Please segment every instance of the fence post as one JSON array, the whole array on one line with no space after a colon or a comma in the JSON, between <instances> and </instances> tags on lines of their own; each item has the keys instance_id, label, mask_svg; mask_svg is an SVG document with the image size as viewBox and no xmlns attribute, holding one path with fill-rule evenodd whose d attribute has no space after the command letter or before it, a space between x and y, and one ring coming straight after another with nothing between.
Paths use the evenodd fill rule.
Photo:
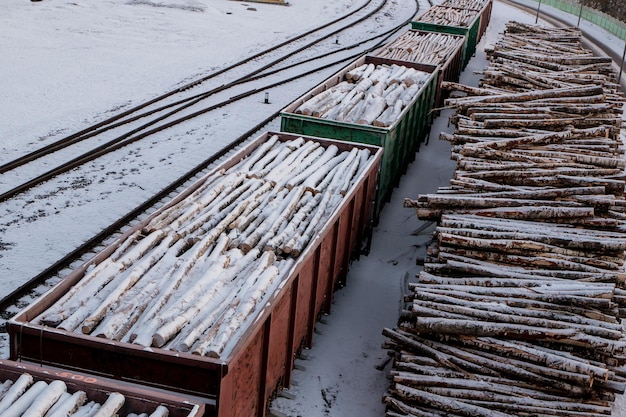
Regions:
<instances>
[{"instance_id":1,"label":"fence post","mask_svg":"<svg viewBox=\"0 0 626 417\"><path fill-rule=\"evenodd\" d=\"M624 50L620 66L620 72L619 72L617 84L620 84L621 80L621 78L624 66L624 61L626 57L626 41L625 43Z\"/></svg>"},{"instance_id":2,"label":"fence post","mask_svg":"<svg viewBox=\"0 0 626 417\"><path fill-rule=\"evenodd\" d=\"M535 24L537 24L539 15L539 12L541 4L541 0L539 0L537 9L536 16Z\"/></svg>"},{"instance_id":3,"label":"fence post","mask_svg":"<svg viewBox=\"0 0 626 417\"><path fill-rule=\"evenodd\" d=\"M581 0L580 6L580 10L579 11L577 27L579 27L581 19L583 9L583 5Z\"/></svg>"}]
</instances>

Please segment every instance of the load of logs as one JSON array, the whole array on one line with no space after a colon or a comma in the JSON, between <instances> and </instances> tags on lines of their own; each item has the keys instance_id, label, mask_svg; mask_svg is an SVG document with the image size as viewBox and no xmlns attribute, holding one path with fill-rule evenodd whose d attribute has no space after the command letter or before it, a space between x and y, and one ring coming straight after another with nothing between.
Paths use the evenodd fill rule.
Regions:
<instances>
[{"instance_id":1,"label":"load of logs","mask_svg":"<svg viewBox=\"0 0 626 417\"><path fill-rule=\"evenodd\" d=\"M405 66L393 64L389 65L385 64L377 65L371 63L361 65L345 73L344 80L309 99L296 109L294 113L349 123L353 123L381 127L389 127L398 120L402 112L415 98L430 75L429 73Z\"/></svg>"},{"instance_id":2,"label":"load of logs","mask_svg":"<svg viewBox=\"0 0 626 417\"><path fill-rule=\"evenodd\" d=\"M415 21L423 23L426 23L438 25L462 27L469 27L476 18L477 14L476 10L458 8L456 7L446 7L441 5L432 7L423 14L418 17Z\"/></svg>"},{"instance_id":3,"label":"load of logs","mask_svg":"<svg viewBox=\"0 0 626 417\"><path fill-rule=\"evenodd\" d=\"M36 381L29 373L24 373L14 381L10 379L0 383L0 415L6 417L122 417L119 413L126 401L126 396L117 392L111 392L103 404L89 399L87 394L83 391L68 392L65 382L58 380L47 382L40 380ZM160 405L151 413L134 413L122 414L127 417L166 417L170 414L167 407Z\"/></svg>"},{"instance_id":4,"label":"load of logs","mask_svg":"<svg viewBox=\"0 0 626 417\"><path fill-rule=\"evenodd\" d=\"M264 304L264 300L278 288L294 262L337 209L347 191L373 159L368 149L354 148L350 151L340 151L335 145L321 146L320 142L302 139L282 141L275 134L233 167L207 176L199 188L182 200L156 213L143 228L128 236L107 259L89 268L83 278L67 293L33 322L44 325L119 341L212 357L222 357L227 346L232 347L238 335Z\"/></svg>"},{"instance_id":5,"label":"load of logs","mask_svg":"<svg viewBox=\"0 0 626 417\"><path fill-rule=\"evenodd\" d=\"M491 0L447 0L440 4L446 7L454 7L462 9L475 10L481 10Z\"/></svg>"},{"instance_id":6,"label":"load of logs","mask_svg":"<svg viewBox=\"0 0 626 417\"><path fill-rule=\"evenodd\" d=\"M388 416L607 416L616 394L624 392L626 385L626 340L621 322L626 312L624 253L626 246L626 204L622 118L624 101L607 59L594 57L582 45L579 29L553 29L510 22L503 38L487 53L490 63L478 88L447 83L458 97L447 99L445 104L456 109L454 134L442 134L440 138L452 142L452 157L458 165L449 186L415 200L405 199L405 206L415 208L420 219L438 221L433 244L417 281L409 285L409 294L397 328L383 329L394 358L393 383L385 398Z\"/></svg>"},{"instance_id":7,"label":"load of logs","mask_svg":"<svg viewBox=\"0 0 626 417\"><path fill-rule=\"evenodd\" d=\"M387 45L380 51L376 55L383 58L397 60L415 62L428 65L439 66L444 64L463 42L464 37L443 33L412 31L408 31L403 35Z\"/></svg>"}]
</instances>

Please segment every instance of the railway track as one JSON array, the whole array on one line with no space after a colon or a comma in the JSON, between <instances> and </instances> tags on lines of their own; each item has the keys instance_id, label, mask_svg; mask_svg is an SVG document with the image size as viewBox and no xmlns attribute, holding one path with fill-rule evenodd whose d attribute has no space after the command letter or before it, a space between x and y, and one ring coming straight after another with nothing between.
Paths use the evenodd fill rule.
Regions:
<instances>
[{"instance_id":1,"label":"railway track","mask_svg":"<svg viewBox=\"0 0 626 417\"><path fill-rule=\"evenodd\" d=\"M383 43L410 21L415 12L405 21L381 34L340 47L334 46L334 50L308 58L302 58L312 46L325 42L332 42L338 34L355 29L355 25L377 15L388 2L384 0L355 21L346 22L339 28L334 28L311 41L302 41L322 29L313 30L275 46L212 74L178 88L53 143L20 159L4 163L0 168L0 172L4 174L23 170L64 149L90 142L100 140L96 146L0 194L0 202L9 200L23 192L54 177L88 163L140 140L152 137L159 132L202 115L229 105L264 90L292 82L296 77L285 78L284 74L298 65L307 65L308 70L299 74L298 78L341 63L362 54L363 44L374 44L365 49L372 49ZM252 135L278 116L278 112L273 112L240 135L215 151L206 159L192 167L161 190L91 237L41 272L27 280L0 301L0 317L7 319L57 282L76 265L81 263L118 236L137 219L148 214L178 191L207 171L235 146L243 143ZM247 67L264 56L274 56L277 50L293 43L305 43L267 62L257 63L255 67L242 72L242 66ZM321 27L327 28L347 19L347 15ZM332 57L340 52L346 53L356 49L360 52L348 56ZM200 88L210 83L219 85L198 93ZM211 97L215 101L206 105ZM353 13L363 11L362 7Z\"/></svg>"},{"instance_id":2,"label":"railway track","mask_svg":"<svg viewBox=\"0 0 626 417\"><path fill-rule=\"evenodd\" d=\"M333 21L267 49L225 68L194 81L85 129L56 141L16 159L0 165L0 174L16 173L20 181L8 189L0 190L0 203L30 188L77 167L156 133L237 101L263 90L284 85L298 78L349 60L361 54L363 49L362 45L382 38L374 47L383 43L408 21L372 38L359 40L352 44L317 54L313 57L302 57L303 53L315 46L333 44L328 40L347 31L353 31L355 26L377 15L387 4L387 0L376 4L374 0L369 0L363 6ZM20 180L26 174L37 170L30 163L42 160L72 146L88 141L95 143L88 150L66 158L63 162L25 181ZM284 78L284 74L296 66L308 66L296 77ZM205 102L216 95L227 96L204 108ZM355 50L356 54L332 58L341 53ZM204 91L196 92L211 81L214 86ZM289 59L295 59L297 63L284 65ZM254 83L255 87L241 87L249 83ZM364 10L369 6L375 6L370 11ZM262 81L275 78L275 81Z\"/></svg>"}]
</instances>

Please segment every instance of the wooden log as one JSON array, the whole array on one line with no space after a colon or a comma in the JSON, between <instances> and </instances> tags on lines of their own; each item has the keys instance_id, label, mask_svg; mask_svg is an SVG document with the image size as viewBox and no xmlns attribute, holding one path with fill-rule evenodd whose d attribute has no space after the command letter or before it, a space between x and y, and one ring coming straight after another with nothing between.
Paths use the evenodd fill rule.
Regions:
<instances>
[{"instance_id":1,"label":"wooden log","mask_svg":"<svg viewBox=\"0 0 626 417\"><path fill-rule=\"evenodd\" d=\"M493 338L483 338L461 337L456 339L465 346L469 346L479 350L485 350L503 355L502 354L519 359L531 360L536 363L551 368L562 369L569 372L592 375L595 379L606 380L613 375L611 371L604 365L593 364L586 360L558 350L536 347L526 342L505 340Z\"/></svg>"},{"instance_id":2,"label":"wooden log","mask_svg":"<svg viewBox=\"0 0 626 417\"><path fill-rule=\"evenodd\" d=\"M154 319L159 312L170 300L175 291L181 286L187 276L201 268L204 263L209 264L216 261L225 251L228 246L230 239L226 236L210 235L195 244L189 251L189 255L184 261L174 264L170 270L165 274L167 284L160 289L161 296L154 299L150 306L146 306L145 310L128 329L121 328L115 337L119 338L123 341L132 342L137 338L139 330L146 338L149 333L146 329L156 330L157 323ZM203 256L208 252L210 256ZM203 263L201 260L207 260Z\"/></svg>"},{"instance_id":3,"label":"wooden log","mask_svg":"<svg viewBox=\"0 0 626 417\"><path fill-rule=\"evenodd\" d=\"M295 257L297 257L312 237L316 227L316 225L320 223L322 218L326 215L332 199L332 194L327 192L323 194L317 209L306 228L299 234L299 230L294 237L293 243L291 240L284 245L286 253L290 253Z\"/></svg>"},{"instance_id":4,"label":"wooden log","mask_svg":"<svg viewBox=\"0 0 626 417\"><path fill-rule=\"evenodd\" d=\"M614 316L596 314L584 315L582 311L564 311L556 308L552 309L550 303L545 303L543 309L535 308L516 307L515 305L508 305L504 303L490 302L467 302L463 300L432 294L426 294L414 300L411 311L421 314L419 308L428 308L445 312L449 312L465 316L482 316L487 319L498 315L523 316L516 318L512 316L512 320L538 319L557 320L562 322L561 326L567 326L571 323L597 327L606 329L615 334L619 333L620 328ZM432 301L436 299L447 303ZM468 310L477 310L472 312Z\"/></svg>"},{"instance_id":5,"label":"wooden log","mask_svg":"<svg viewBox=\"0 0 626 417\"><path fill-rule=\"evenodd\" d=\"M101 405L101 404L95 402L95 401L91 401L79 408L76 412L72 417L93 417L94 414L100 409Z\"/></svg>"},{"instance_id":6,"label":"wooden log","mask_svg":"<svg viewBox=\"0 0 626 417\"><path fill-rule=\"evenodd\" d=\"M623 273L616 272L624 263L619 259L606 259L591 257L568 256L554 253L529 256L482 250L468 250L464 248L446 247L445 250L439 250L438 261L444 261L457 258L470 258L474 260L527 268L532 275L550 276L592 282L622 282L626 277ZM546 268L543 270L534 270L530 268Z\"/></svg>"},{"instance_id":7,"label":"wooden log","mask_svg":"<svg viewBox=\"0 0 626 417\"><path fill-rule=\"evenodd\" d=\"M279 137L278 135L271 135L267 140L261 144L252 152L243 159L230 170L235 171L244 172L249 171L251 167L255 165L259 160L265 156L265 154L277 144Z\"/></svg>"},{"instance_id":8,"label":"wooden log","mask_svg":"<svg viewBox=\"0 0 626 417\"><path fill-rule=\"evenodd\" d=\"M9 389L10 389L13 384L13 381L11 380L7 380L1 383L0 384L0 402L4 396Z\"/></svg>"},{"instance_id":9,"label":"wooden log","mask_svg":"<svg viewBox=\"0 0 626 417\"><path fill-rule=\"evenodd\" d=\"M116 261L126 262L121 256L121 252L129 256L126 251L130 245L136 242L141 232L137 231L130 236L121 244L122 248L119 253L116 250L116 258L110 258L87 270L86 274L81 281L60 298L58 302L35 319L36 324L38 322L55 327L68 318L79 306L75 302L75 298L79 293L83 292L91 294L96 292L110 282L114 277L124 266ZM132 256L141 256L134 252ZM143 246L144 240L139 246Z\"/></svg>"},{"instance_id":10,"label":"wooden log","mask_svg":"<svg viewBox=\"0 0 626 417\"><path fill-rule=\"evenodd\" d=\"M61 394L57 401L50 407L46 413L46 416L48 417L56 413L56 412L61 406L62 405L71 398L71 394L66 391L62 393ZM69 412L66 412L64 417L68 417L67 416Z\"/></svg>"},{"instance_id":11,"label":"wooden log","mask_svg":"<svg viewBox=\"0 0 626 417\"><path fill-rule=\"evenodd\" d=\"M390 395L387 395L383 398L383 402L394 409L398 410L402 414L400 414L387 410L385 416L388 417L404 417L408 416L423 417L455 417L459 414L452 414L447 411L442 411L430 408L411 406Z\"/></svg>"},{"instance_id":12,"label":"wooden log","mask_svg":"<svg viewBox=\"0 0 626 417\"><path fill-rule=\"evenodd\" d=\"M59 406L54 409L55 410L50 410L51 414L45 417L65 417L73 415L87 400L87 396L85 392L79 390L70 395L67 399L59 403Z\"/></svg>"},{"instance_id":13,"label":"wooden log","mask_svg":"<svg viewBox=\"0 0 626 417\"><path fill-rule=\"evenodd\" d=\"M305 222L308 223L307 219L318 204L321 199L321 193L314 196L308 191L304 194L307 196L306 201L301 202L294 215L285 228L280 233L269 239L265 246L264 250L272 250L281 253L283 252L282 245L288 241L293 236L294 236L299 226Z\"/></svg>"},{"instance_id":14,"label":"wooden log","mask_svg":"<svg viewBox=\"0 0 626 417\"><path fill-rule=\"evenodd\" d=\"M590 86L561 88L528 92L503 94L486 96L474 96L466 98L446 99L445 106L454 106L462 108L472 105L488 103L502 103L522 101L526 101L567 97L583 97L603 94L602 87L594 85Z\"/></svg>"},{"instance_id":15,"label":"wooden log","mask_svg":"<svg viewBox=\"0 0 626 417\"><path fill-rule=\"evenodd\" d=\"M270 213L245 239L238 247L246 253L258 246L262 249L267 241L276 234L278 228L283 221L292 214L295 209L297 204L305 190L304 186L298 186L285 195L283 199L276 199L275 210Z\"/></svg>"},{"instance_id":16,"label":"wooden log","mask_svg":"<svg viewBox=\"0 0 626 417\"><path fill-rule=\"evenodd\" d=\"M502 313L486 310L482 310L458 306L450 307L443 305L439 306L420 302L414 304L411 310L416 316L418 320L422 317L438 317L452 320L456 319L461 320L469 320L474 319L479 321L496 322L504 324L518 325L533 327L542 327L548 329L575 329L586 334L613 340L620 340L622 336L621 328L611 329L604 325L600 326L595 323L578 323L574 320L559 320L560 317L549 317L538 317L535 315L528 317L514 315L510 312Z\"/></svg>"},{"instance_id":17,"label":"wooden log","mask_svg":"<svg viewBox=\"0 0 626 417\"><path fill-rule=\"evenodd\" d=\"M57 401L67 389L66 384L60 380L54 380L49 383L36 399L21 415L23 417L43 417L47 412Z\"/></svg>"},{"instance_id":18,"label":"wooden log","mask_svg":"<svg viewBox=\"0 0 626 417\"><path fill-rule=\"evenodd\" d=\"M494 410L490 410L486 408L471 405L460 401L406 386L401 384L395 384L391 391L392 395L405 399L412 402L422 403L435 408L465 416L498 417L504 417L508 415Z\"/></svg>"},{"instance_id":19,"label":"wooden log","mask_svg":"<svg viewBox=\"0 0 626 417\"><path fill-rule=\"evenodd\" d=\"M569 397L543 392L539 386L531 388L524 386L524 382L511 380L504 378L488 378L484 379L480 375L473 379L461 374L455 377L448 376L444 378L433 375L421 375L417 373L398 371L392 371L391 374L393 382L398 383L416 388L421 388L429 391L428 387L441 387L446 388L461 389L468 392L492 392L515 397L524 397L547 401L574 402L579 400ZM463 394L459 395L454 397L460 398Z\"/></svg>"},{"instance_id":20,"label":"wooden log","mask_svg":"<svg viewBox=\"0 0 626 417\"><path fill-rule=\"evenodd\" d=\"M417 352L433 359L439 363L464 374L464 369L450 361L453 359L451 356L425 345L411 336L390 328L384 328L382 334L413 352ZM468 365L471 369L471 364Z\"/></svg>"},{"instance_id":21,"label":"wooden log","mask_svg":"<svg viewBox=\"0 0 626 417\"><path fill-rule=\"evenodd\" d=\"M556 400L552 401L495 393L488 391L482 391L463 389L432 387L419 387L427 392L445 397L450 397L477 406L481 406L493 410L498 410L509 413L512 412L534 414L543 413L556 416L595 416L593 417L605 416L611 412L611 408L606 404L590 404L584 403L582 399L578 402Z\"/></svg>"},{"instance_id":22,"label":"wooden log","mask_svg":"<svg viewBox=\"0 0 626 417\"><path fill-rule=\"evenodd\" d=\"M215 358L220 357L232 335L241 327L243 322L251 315L273 282L281 273L277 267L269 268L260 275L254 288L245 292L241 297L242 303L236 310L230 310L234 313L226 317L227 320L223 323L228 325L220 331L217 337L209 341L209 339L201 343L194 353Z\"/></svg>"},{"instance_id":23,"label":"wooden log","mask_svg":"<svg viewBox=\"0 0 626 417\"><path fill-rule=\"evenodd\" d=\"M576 397L588 391L594 381L593 375L561 369L554 369L537 364L525 358L521 360L509 358L483 351L441 342L436 340L427 339L417 335L413 335L416 343L420 343L447 355L449 361L464 367L469 364L484 370L474 371L479 375L491 374L491 378L501 375L521 381L529 382L538 386L548 386L556 389L558 394L570 397ZM416 331L411 328L411 332Z\"/></svg>"},{"instance_id":24,"label":"wooden log","mask_svg":"<svg viewBox=\"0 0 626 417\"><path fill-rule=\"evenodd\" d=\"M556 416L573 417L577 416L584 417L605 417L607 409L610 413L610 407L584 407L584 405L579 405L576 409L584 411L576 411L569 409L562 410L557 407L561 404L545 404L545 407L539 406L511 404L506 404L507 407L503 407L496 401L465 400L470 404L477 406L489 406L493 404L495 409L504 409L508 412L527 413L531 413L535 415L550 413L549 415ZM590 411L591 409L595 411Z\"/></svg>"},{"instance_id":25,"label":"wooden log","mask_svg":"<svg viewBox=\"0 0 626 417\"><path fill-rule=\"evenodd\" d=\"M182 338L180 345L181 350L186 351L191 350L193 345L202 335L209 328L216 323L216 318L224 311L218 306L210 310L205 306L203 315L199 316L199 319L189 323L190 330ZM274 253L270 251L265 251L257 263L242 263L243 267L251 266L241 270L245 272L246 279L242 287L253 287L258 278L263 274L265 270L271 267L274 263L276 259ZM226 306L233 302L234 298L239 295L237 290L231 288L221 302L221 306Z\"/></svg>"},{"instance_id":26,"label":"wooden log","mask_svg":"<svg viewBox=\"0 0 626 417\"><path fill-rule=\"evenodd\" d=\"M590 309L585 305L570 306L566 303L555 303L551 300L544 297L540 300L534 299L527 299L521 298L478 295L452 290L448 291L427 287L422 287L419 291L413 294L415 299L460 305L497 311L500 309L506 311L508 307L526 309L540 309L557 313L570 314L576 314L580 316L610 322L612 316L614 320L617 312L609 303L606 308Z\"/></svg>"},{"instance_id":27,"label":"wooden log","mask_svg":"<svg viewBox=\"0 0 626 417\"><path fill-rule=\"evenodd\" d=\"M168 417L169 415L169 410L165 407L161 405L160 405L147 417Z\"/></svg>"},{"instance_id":28,"label":"wooden log","mask_svg":"<svg viewBox=\"0 0 626 417\"><path fill-rule=\"evenodd\" d=\"M558 221L558 219L566 219L570 222L574 219L580 219L581 222L586 218L592 219L595 213L593 208L583 207L513 207L507 208L499 207L497 208L473 209L456 210L457 213L464 214L469 214L488 217L496 217L509 219L530 220L547 220ZM418 218L422 220L436 220L444 214L449 213L442 209L425 209L419 208L417 211ZM506 246L510 247L513 245L502 242Z\"/></svg>"},{"instance_id":29,"label":"wooden log","mask_svg":"<svg viewBox=\"0 0 626 417\"><path fill-rule=\"evenodd\" d=\"M21 417L32 404L36 401L39 396L49 385L43 381L38 381L33 384L7 408L2 411L2 417Z\"/></svg>"},{"instance_id":30,"label":"wooden log","mask_svg":"<svg viewBox=\"0 0 626 417\"><path fill-rule=\"evenodd\" d=\"M161 311L165 306L173 300L172 296L180 289L185 282L185 278L190 274L196 273L200 274L197 283L200 287L208 277L205 272L208 270L215 273L216 268L225 267L231 260L239 254L234 250L225 255L230 239L226 236L221 235L215 244L213 239L218 237L211 235L204 241L200 241L190 252L189 256L182 266L174 265L166 275L167 279L167 284L161 291L162 296L155 299L142 315L140 320L132 326L135 329L141 329L141 332L145 334L147 330L157 323L154 319ZM124 338L132 342L137 337L137 333L130 330L128 339ZM203 271L201 274L197 271Z\"/></svg>"},{"instance_id":31,"label":"wooden log","mask_svg":"<svg viewBox=\"0 0 626 417\"><path fill-rule=\"evenodd\" d=\"M616 306L612 301L611 294L606 292L602 289L577 290L561 292L544 287L540 290L536 288L527 289L522 287L515 288L507 287L489 287L453 285L442 286L430 284L426 287L420 284L411 284L411 289L418 289L432 293L473 301L480 300L479 295L490 301L499 301L518 307L537 305L545 306L551 304L561 305L576 304L571 307L579 307L584 308L592 306L603 311L607 314L613 314Z\"/></svg>"},{"instance_id":32,"label":"wooden log","mask_svg":"<svg viewBox=\"0 0 626 417\"><path fill-rule=\"evenodd\" d=\"M446 235L453 236L460 236L488 240L499 240L504 239L521 242L526 241L533 245L536 243L541 243L571 249L582 249L601 254L615 253L626 250L626 240L622 237L595 236L591 235L560 233L554 231L549 234L545 233L504 231L493 231L470 228L440 227L437 229L440 236Z\"/></svg>"},{"instance_id":33,"label":"wooden log","mask_svg":"<svg viewBox=\"0 0 626 417\"><path fill-rule=\"evenodd\" d=\"M175 260L172 264L164 263L163 268L156 267L151 273L155 278L151 280L144 286L135 290L128 291L124 297L116 302L116 306L112 308L108 311L106 316L91 333L96 336L114 340L119 340L127 334L127 333L151 304L145 300L153 300L160 296L169 298L169 294L164 295L162 291L170 286L168 279L171 278L180 263ZM137 300L141 300L138 304Z\"/></svg>"},{"instance_id":34,"label":"wooden log","mask_svg":"<svg viewBox=\"0 0 626 417\"><path fill-rule=\"evenodd\" d=\"M227 276L233 276L246 265L250 262L257 259L259 255L259 250L252 250L240 261L233 264L238 267L225 269L228 264L224 265L217 265L205 273L207 279L195 285L179 298L177 303L169 309L160 314L158 320L161 324L158 330L151 335L151 343L146 345L151 346L162 347L175 335L212 300L226 284L226 280L222 278L222 274L227 274ZM141 343L139 337L134 342ZM182 310L179 305L183 306Z\"/></svg>"},{"instance_id":35,"label":"wooden log","mask_svg":"<svg viewBox=\"0 0 626 417\"><path fill-rule=\"evenodd\" d=\"M385 99L381 96L376 96L372 95L370 100L366 102L366 110L360 117L357 121L356 124L370 125L380 116L387 106Z\"/></svg>"},{"instance_id":36,"label":"wooden log","mask_svg":"<svg viewBox=\"0 0 626 417\"><path fill-rule=\"evenodd\" d=\"M170 235L164 238L159 245L147 258L138 263L138 265L128 271L126 275L108 294L96 308L91 310L83 321L81 327L81 331L85 334L89 334L102 320L112 305L118 301L120 297L131 288L162 258L167 254L175 242L178 244L174 247L174 252L177 252L176 248L182 248L186 242L177 241L178 237Z\"/></svg>"},{"instance_id":37,"label":"wooden log","mask_svg":"<svg viewBox=\"0 0 626 417\"><path fill-rule=\"evenodd\" d=\"M578 228L574 228L570 225L548 222L538 222L490 217L484 217L473 215L451 214L442 217L441 224L444 227L449 227L487 229L498 231L512 232L521 230L538 234L560 234L565 233L573 236L580 235L600 238L604 237L617 239L621 239L623 235L617 231Z\"/></svg>"},{"instance_id":38,"label":"wooden log","mask_svg":"<svg viewBox=\"0 0 626 417\"><path fill-rule=\"evenodd\" d=\"M109 394L106 400L99 409L92 417L112 417L116 416L118 411L123 405L125 401L125 396L117 392L113 392Z\"/></svg>"},{"instance_id":39,"label":"wooden log","mask_svg":"<svg viewBox=\"0 0 626 417\"><path fill-rule=\"evenodd\" d=\"M26 373L22 373L18 378L10 387L4 394L0 402L0 414L6 410L32 385L34 381L32 376Z\"/></svg>"},{"instance_id":40,"label":"wooden log","mask_svg":"<svg viewBox=\"0 0 626 417\"><path fill-rule=\"evenodd\" d=\"M433 334L468 334L478 336L500 337L504 336L513 338L532 339L587 348L608 353L623 350L626 346L626 341L616 341L587 335L575 329L559 328L560 329L494 322L478 322L471 320L420 317L416 319L413 325L416 331Z\"/></svg>"}]
</instances>

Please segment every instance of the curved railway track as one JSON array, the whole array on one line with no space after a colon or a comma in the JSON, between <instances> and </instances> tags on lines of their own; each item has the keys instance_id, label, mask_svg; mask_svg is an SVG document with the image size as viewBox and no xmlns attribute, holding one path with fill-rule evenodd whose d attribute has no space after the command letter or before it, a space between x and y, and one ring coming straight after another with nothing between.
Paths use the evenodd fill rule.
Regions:
<instances>
[{"instance_id":1,"label":"curved railway track","mask_svg":"<svg viewBox=\"0 0 626 417\"><path fill-rule=\"evenodd\" d=\"M383 44L395 33L408 23L417 12L418 6L408 19L383 33L325 53L290 64L288 60L298 56L313 46L329 39L378 14L389 1L385 0L355 21L349 22L276 58L262 64L242 75L231 74L261 57L271 55L281 48L301 41L312 34L329 27L363 10L365 6L328 24L307 32L207 76L164 94L53 143L0 166L0 173L10 172L66 148L87 140L93 140L106 133L122 128L130 129L63 163L0 194L0 202L5 201L28 189L59 175L163 130L255 94L262 90L285 84L298 78L355 58L363 54L362 50L347 57L343 56L321 64L311 63L338 53L358 49L361 45L378 40L368 51ZM160 191L90 238L0 300L0 316L6 319L30 302L32 298L44 292L65 275L64 269L88 259L94 253L117 237L134 220L148 214L215 164L234 147L246 141L252 135L278 116L278 112L274 112L223 147L170 183ZM274 82L268 81L261 87L245 88L245 84L257 82L289 71L299 65L307 65L307 70L293 77ZM243 85L245 90L210 105L191 111L191 107L219 94L223 95ZM203 92L197 92L197 88L226 75L231 75L233 79ZM131 126L138 121L142 121L139 126ZM373 4L371 0L366 5Z\"/></svg>"}]
</instances>

